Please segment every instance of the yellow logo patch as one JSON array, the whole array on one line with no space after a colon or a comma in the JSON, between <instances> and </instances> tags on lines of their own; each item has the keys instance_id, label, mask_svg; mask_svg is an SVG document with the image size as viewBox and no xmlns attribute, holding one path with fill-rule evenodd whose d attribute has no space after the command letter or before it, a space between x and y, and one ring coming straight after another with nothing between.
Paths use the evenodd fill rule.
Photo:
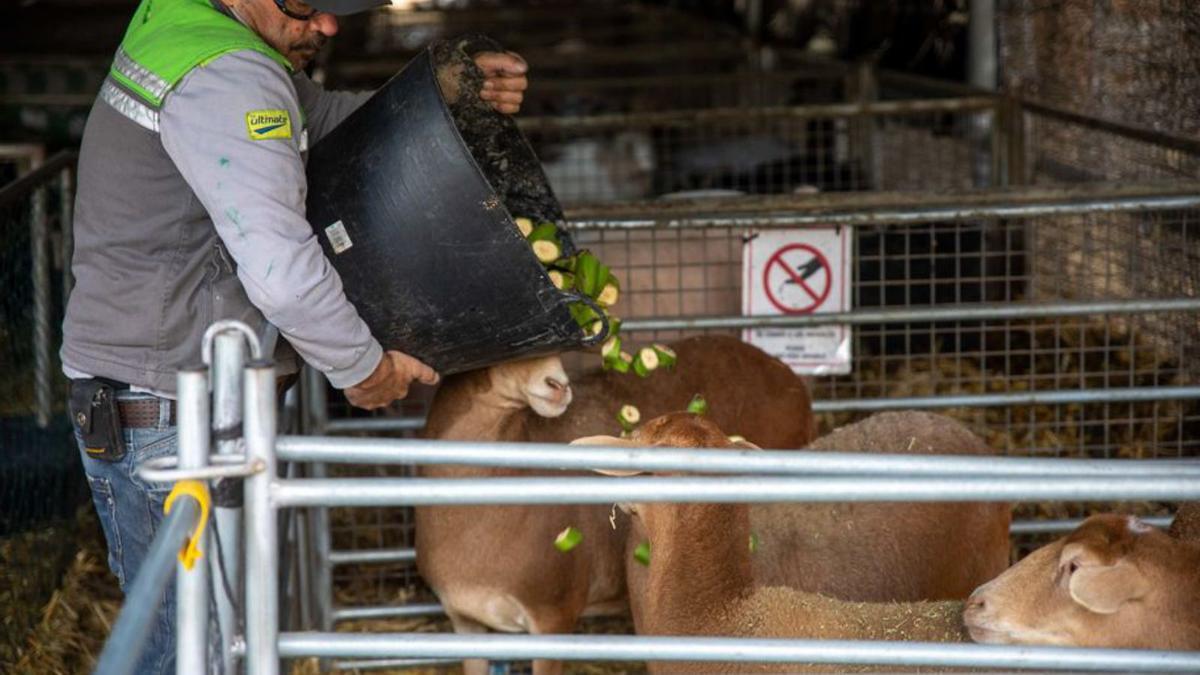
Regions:
<instances>
[{"instance_id":1,"label":"yellow logo patch","mask_svg":"<svg viewBox=\"0 0 1200 675\"><path fill-rule=\"evenodd\" d=\"M285 110L257 110L246 113L246 122L249 138L253 140L287 139L292 137L292 128L289 113Z\"/></svg>"}]
</instances>

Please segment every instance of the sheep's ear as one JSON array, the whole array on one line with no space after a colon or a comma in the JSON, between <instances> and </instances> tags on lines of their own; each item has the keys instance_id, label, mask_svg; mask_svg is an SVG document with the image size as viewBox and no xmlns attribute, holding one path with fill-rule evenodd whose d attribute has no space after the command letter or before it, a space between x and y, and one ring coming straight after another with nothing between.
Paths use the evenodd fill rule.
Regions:
<instances>
[{"instance_id":1,"label":"sheep's ear","mask_svg":"<svg viewBox=\"0 0 1200 675\"><path fill-rule=\"evenodd\" d=\"M644 447L627 439L603 435L597 435L595 436L583 437L571 441L569 445L594 445L628 447ZM592 469L592 471L604 475L625 477L639 475L644 472L626 470Z\"/></svg>"},{"instance_id":2,"label":"sheep's ear","mask_svg":"<svg viewBox=\"0 0 1200 675\"><path fill-rule=\"evenodd\" d=\"M1141 597L1147 592L1148 584L1144 576L1134 565L1121 561L1111 565L1093 565L1081 566L1071 575L1068 586L1072 600L1090 611L1102 614L1112 614L1118 611L1122 604Z\"/></svg>"}]
</instances>

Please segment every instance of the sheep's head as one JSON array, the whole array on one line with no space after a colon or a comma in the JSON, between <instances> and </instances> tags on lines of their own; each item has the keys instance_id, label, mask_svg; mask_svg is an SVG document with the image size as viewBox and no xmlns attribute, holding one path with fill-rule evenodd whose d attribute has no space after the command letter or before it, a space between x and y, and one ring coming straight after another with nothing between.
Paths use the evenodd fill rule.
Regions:
<instances>
[{"instance_id":1,"label":"sheep's head","mask_svg":"<svg viewBox=\"0 0 1200 675\"><path fill-rule=\"evenodd\" d=\"M515 408L529 407L540 416L551 418L562 415L567 409L573 397L568 377L558 354L496 364L491 367L488 374L493 390L499 394L505 402Z\"/></svg>"},{"instance_id":2,"label":"sheep's head","mask_svg":"<svg viewBox=\"0 0 1200 675\"><path fill-rule=\"evenodd\" d=\"M629 438L621 438L610 436L592 436L573 440L570 445L596 445L630 447L743 449L759 450L757 446L745 441L733 441L713 422L705 417L687 412L671 412L647 421L633 431ZM618 504L622 510L632 515L646 510L634 504ZM595 470L599 473L620 476L638 475L638 471ZM673 505L674 512L686 511L687 505Z\"/></svg>"},{"instance_id":3,"label":"sheep's head","mask_svg":"<svg viewBox=\"0 0 1200 675\"><path fill-rule=\"evenodd\" d=\"M965 605L964 621L974 641L995 644L1036 644L1108 647L1153 647L1162 643L1163 612L1172 604L1171 595L1182 592L1166 582L1162 569L1174 556L1171 550L1180 543L1132 516L1105 514L1091 517L1069 535L1034 552L995 579L975 590Z\"/></svg>"}]
</instances>

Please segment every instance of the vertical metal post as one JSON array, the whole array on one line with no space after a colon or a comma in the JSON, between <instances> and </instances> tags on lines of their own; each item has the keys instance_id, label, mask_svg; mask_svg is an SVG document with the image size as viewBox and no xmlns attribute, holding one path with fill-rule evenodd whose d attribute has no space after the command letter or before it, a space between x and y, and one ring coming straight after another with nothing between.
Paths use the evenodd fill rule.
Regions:
<instances>
[{"instance_id":1,"label":"vertical metal post","mask_svg":"<svg viewBox=\"0 0 1200 675\"><path fill-rule=\"evenodd\" d=\"M276 465L274 448L276 431L275 370L270 360L255 360L244 370L244 438L248 460L258 464L259 471L246 480L246 600L245 611L246 645L245 663L247 675L277 675L279 670L279 605L278 590L279 550L278 523L270 492L276 478Z\"/></svg>"},{"instance_id":2,"label":"vertical metal post","mask_svg":"<svg viewBox=\"0 0 1200 675\"><path fill-rule=\"evenodd\" d=\"M207 663L208 595L208 565L202 562L189 570L178 561L176 575L176 626L177 642L176 673L183 675L205 672ZM206 368L180 370L177 376L178 398L178 466L182 469L202 468L208 464L209 434L209 404ZM208 552L206 529L197 545L201 551Z\"/></svg>"},{"instance_id":3,"label":"vertical metal post","mask_svg":"<svg viewBox=\"0 0 1200 675\"><path fill-rule=\"evenodd\" d=\"M318 507L310 509L307 521L310 527L310 538L312 555L313 609L319 630L333 631L333 609L332 566L330 562L331 538L328 508ZM305 434L323 434L328 422L328 407L326 381L321 373L310 367L305 367L303 375L304 381L306 416ZM309 468L309 475L313 478L327 477L326 465L314 463Z\"/></svg>"},{"instance_id":4,"label":"vertical metal post","mask_svg":"<svg viewBox=\"0 0 1200 675\"><path fill-rule=\"evenodd\" d=\"M995 0L971 0L969 5L968 48L968 83L977 88L993 91L997 88L997 55L995 13ZM970 118L970 139L973 151L973 182L976 187L989 187L1002 177L993 173L993 129L999 122L994 114L978 113Z\"/></svg>"},{"instance_id":5,"label":"vertical metal post","mask_svg":"<svg viewBox=\"0 0 1200 675\"><path fill-rule=\"evenodd\" d=\"M34 320L33 341L34 361L34 385L37 426L44 428L48 426L52 408L51 373L51 337L50 333L51 291L49 257L49 237L47 221L47 189L43 186L36 189L32 195L30 232L32 257Z\"/></svg>"},{"instance_id":6,"label":"vertical metal post","mask_svg":"<svg viewBox=\"0 0 1200 675\"><path fill-rule=\"evenodd\" d=\"M63 305L64 311L74 284L74 279L71 265L73 254L73 231L74 179L73 168L67 167L61 171L59 179L59 192L60 224L62 237L61 248L63 267Z\"/></svg>"},{"instance_id":7,"label":"vertical metal post","mask_svg":"<svg viewBox=\"0 0 1200 675\"><path fill-rule=\"evenodd\" d=\"M851 146L848 150L849 154L857 158L867 173L869 186L850 186L856 189L882 189L882 155L879 135L876 131L878 124L877 118L870 115L855 116L848 122L842 119L835 120L835 161L846 161L850 157L840 157L839 143L842 132L837 126L850 124L848 136ZM847 76L847 84L851 100L862 105L872 103L878 99L878 83L874 64L867 61L858 62Z\"/></svg>"},{"instance_id":8,"label":"vertical metal post","mask_svg":"<svg viewBox=\"0 0 1200 675\"><path fill-rule=\"evenodd\" d=\"M240 598L241 578L242 502L242 480L228 479L216 483L214 506L215 536L220 539L216 554L208 557L214 580L214 596L221 642L224 672L234 672L235 658L232 653L232 641L237 633L236 608ZM225 331L214 336L213 369L213 424L217 437L216 454L233 454L240 451L238 442L243 405L241 376L245 358L246 345L244 337L236 331Z\"/></svg>"}]
</instances>

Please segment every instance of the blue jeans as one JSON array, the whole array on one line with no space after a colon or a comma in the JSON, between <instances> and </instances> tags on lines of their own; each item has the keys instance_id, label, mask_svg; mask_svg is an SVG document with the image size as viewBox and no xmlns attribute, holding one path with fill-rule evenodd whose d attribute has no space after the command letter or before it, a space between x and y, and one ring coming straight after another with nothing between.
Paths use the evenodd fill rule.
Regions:
<instances>
[{"instance_id":1,"label":"blue jeans","mask_svg":"<svg viewBox=\"0 0 1200 675\"><path fill-rule=\"evenodd\" d=\"M163 519L163 505L172 488L170 483L148 483L137 476L136 469L144 461L177 453L177 435L175 426L168 426L170 409L163 405L160 409L159 424L155 427L123 430L126 454L121 460L113 462L92 458L85 452L77 429L76 434L84 469L108 546L108 564L124 591L136 576ZM173 576L160 602L159 612L135 673L149 675L175 672L175 602ZM149 394L120 391L117 395L118 400L149 399L163 401Z\"/></svg>"}]
</instances>

